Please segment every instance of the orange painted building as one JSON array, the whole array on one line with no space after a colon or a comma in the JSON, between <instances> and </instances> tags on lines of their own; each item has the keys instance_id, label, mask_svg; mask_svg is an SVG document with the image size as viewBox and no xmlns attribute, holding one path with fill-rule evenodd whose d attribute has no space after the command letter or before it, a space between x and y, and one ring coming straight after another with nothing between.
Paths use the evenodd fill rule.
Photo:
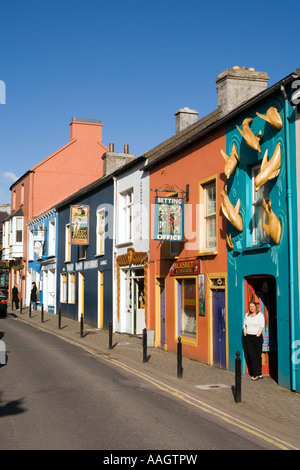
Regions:
<instances>
[{"instance_id":1,"label":"orange painted building","mask_svg":"<svg viewBox=\"0 0 300 470\"><path fill-rule=\"evenodd\" d=\"M226 328L227 320L227 274L226 223L220 211L222 190L226 179L224 175L224 159L220 151L226 149L225 127L216 125L214 131L208 132L209 127L219 121L221 114L217 111L207 117L192 124L176 133L172 138L145 154L147 161L145 169L149 169L150 187L150 249L148 279L149 319L147 327L155 331L155 346L176 352L178 337L181 338L183 355L210 364L226 368L228 340ZM160 197L160 202L169 197L175 201L177 197L184 199L184 241L155 240L155 197ZM220 327L218 315L223 317L222 335L218 331ZM222 351L215 350L222 347Z\"/></svg>"},{"instance_id":2,"label":"orange painted building","mask_svg":"<svg viewBox=\"0 0 300 470\"><path fill-rule=\"evenodd\" d=\"M26 267L28 259L27 254L27 222L32 218L40 215L62 200L101 177L103 173L102 166L103 162L101 157L108 149L102 143L102 125L100 120L80 118L73 118L70 124L70 141L58 150L35 165L17 180L11 187L11 215L5 226L8 236L9 243L5 250L4 259L10 262L11 268L9 290L10 296L13 284L17 283L20 293L20 297L24 299L25 291Z\"/></svg>"}]
</instances>

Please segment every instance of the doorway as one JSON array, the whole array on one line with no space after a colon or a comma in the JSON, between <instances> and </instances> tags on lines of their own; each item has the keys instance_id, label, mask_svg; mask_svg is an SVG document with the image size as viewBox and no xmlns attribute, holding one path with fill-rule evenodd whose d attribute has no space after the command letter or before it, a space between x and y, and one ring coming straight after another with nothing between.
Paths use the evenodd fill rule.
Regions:
<instances>
[{"instance_id":1,"label":"doorway","mask_svg":"<svg viewBox=\"0 0 300 470\"><path fill-rule=\"evenodd\" d=\"M145 313L145 301L144 278L144 269L128 269L124 271L124 291L126 311L125 314L125 332L139 335L143 333L143 329L146 328Z\"/></svg>"},{"instance_id":2,"label":"doorway","mask_svg":"<svg viewBox=\"0 0 300 470\"><path fill-rule=\"evenodd\" d=\"M278 367L277 344L277 317L276 294L276 281L274 277L270 276L261 276L250 276L245 279L245 311L247 311L249 302L253 301L257 303L261 312L263 313L265 320L265 328L263 331L262 374L270 375L276 382L278 378Z\"/></svg>"},{"instance_id":3,"label":"doorway","mask_svg":"<svg viewBox=\"0 0 300 470\"><path fill-rule=\"evenodd\" d=\"M212 309L213 331L213 365L222 368L226 368L226 329L225 306L225 289L212 289Z\"/></svg>"}]
</instances>

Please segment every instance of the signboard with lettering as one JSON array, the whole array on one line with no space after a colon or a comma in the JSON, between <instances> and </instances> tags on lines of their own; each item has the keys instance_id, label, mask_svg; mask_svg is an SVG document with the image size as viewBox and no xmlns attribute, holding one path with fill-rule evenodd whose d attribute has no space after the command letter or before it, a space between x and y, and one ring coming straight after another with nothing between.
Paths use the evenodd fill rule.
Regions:
<instances>
[{"instance_id":1,"label":"signboard with lettering","mask_svg":"<svg viewBox=\"0 0 300 470\"><path fill-rule=\"evenodd\" d=\"M195 275L200 273L200 260L196 259L193 259L189 260L179 260L175 261L171 267L170 271L170 275Z\"/></svg>"},{"instance_id":2,"label":"signboard with lettering","mask_svg":"<svg viewBox=\"0 0 300 470\"><path fill-rule=\"evenodd\" d=\"M84 245L88 245L89 241L89 206L83 205L75 205L71 207L70 221L71 225L71 244Z\"/></svg>"},{"instance_id":3,"label":"signboard with lettering","mask_svg":"<svg viewBox=\"0 0 300 470\"><path fill-rule=\"evenodd\" d=\"M176 197L155 197L155 215L154 238L155 240L166 241L184 241L184 199Z\"/></svg>"}]
</instances>

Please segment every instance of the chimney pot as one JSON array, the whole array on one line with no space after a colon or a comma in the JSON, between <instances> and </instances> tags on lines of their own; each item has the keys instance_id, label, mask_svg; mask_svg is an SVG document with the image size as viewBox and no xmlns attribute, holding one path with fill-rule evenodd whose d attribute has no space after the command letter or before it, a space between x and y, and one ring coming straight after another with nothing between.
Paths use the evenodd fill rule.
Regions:
<instances>
[{"instance_id":1,"label":"chimney pot","mask_svg":"<svg viewBox=\"0 0 300 470\"><path fill-rule=\"evenodd\" d=\"M124 152L125 154L129 154L129 146L130 145L126 144L124 146Z\"/></svg>"},{"instance_id":2,"label":"chimney pot","mask_svg":"<svg viewBox=\"0 0 300 470\"><path fill-rule=\"evenodd\" d=\"M114 143L110 143L109 146L109 150L110 152L114 152Z\"/></svg>"}]
</instances>

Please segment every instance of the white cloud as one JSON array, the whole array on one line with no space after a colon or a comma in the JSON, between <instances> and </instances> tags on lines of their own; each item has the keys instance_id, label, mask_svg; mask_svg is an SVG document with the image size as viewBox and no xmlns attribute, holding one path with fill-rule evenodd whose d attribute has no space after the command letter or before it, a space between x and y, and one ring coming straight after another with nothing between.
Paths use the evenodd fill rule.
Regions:
<instances>
[{"instance_id":1,"label":"white cloud","mask_svg":"<svg viewBox=\"0 0 300 470\"><path fill-rule=\"evenodd\" d=\"M14 183L18 178L13 172L4 172L3 175L10 183Z\"/></svg>"}]
</instances>

